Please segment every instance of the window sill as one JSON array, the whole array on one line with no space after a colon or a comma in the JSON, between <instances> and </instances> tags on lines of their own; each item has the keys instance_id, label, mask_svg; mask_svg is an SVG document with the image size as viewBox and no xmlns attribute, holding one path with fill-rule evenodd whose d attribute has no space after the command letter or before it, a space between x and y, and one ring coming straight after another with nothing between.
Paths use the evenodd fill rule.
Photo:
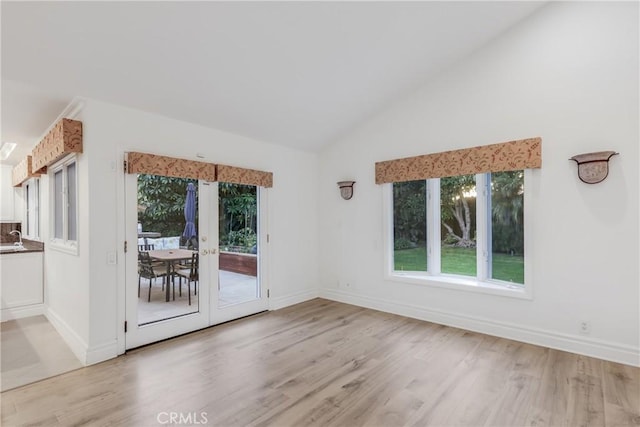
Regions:
<instances>
[{"instance_id":1,"label":"window sill","mask_svg":"<svg viewBox=\"0 0 640 427\"><path fill-rule=\"evenodd\" d=\"M71 255L78 256L78 247L76 242L65 242L61 240L57 239L52 239L47 247L56 251Z\"/></svg>"},{"instance_id":2,"label":"window sill","mask_svg":"<svg viewBox=\"0 0 640 427\"><path fill-rule=\"evenodd\" d=\"M533 300L530 290L526 286L510 284L508 282L488 281L481 281L460 276L446 275L433 276L426 273L422 274L418 272L395 272L386 275L386 279L390 281L404 283L433 287L462 291L494 295L520 299Z\"/></svg>"}]
</instances>

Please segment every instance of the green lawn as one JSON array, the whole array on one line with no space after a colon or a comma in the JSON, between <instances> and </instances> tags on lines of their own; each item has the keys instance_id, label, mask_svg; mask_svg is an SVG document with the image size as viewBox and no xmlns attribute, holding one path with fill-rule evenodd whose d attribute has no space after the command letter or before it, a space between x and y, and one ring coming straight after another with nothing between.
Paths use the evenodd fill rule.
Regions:
<instances>
[{"instance_id":1,"label":"green lawn","mask_svg":"<svg viewBox=\"0 0 640 427\"><path fill-rule=\"evenodd\" d=\"M476 276L476 249L448 247L441 248L441 269L443 273ZM523 256L513 256L505 254L493 254L493 278L516 283L524 284L524 260ZM426 271L427 266L426 255L426 248L420 246L419 248L400 250L394 251L394 263L396 271Z\"/></svg>"}]
</instances>

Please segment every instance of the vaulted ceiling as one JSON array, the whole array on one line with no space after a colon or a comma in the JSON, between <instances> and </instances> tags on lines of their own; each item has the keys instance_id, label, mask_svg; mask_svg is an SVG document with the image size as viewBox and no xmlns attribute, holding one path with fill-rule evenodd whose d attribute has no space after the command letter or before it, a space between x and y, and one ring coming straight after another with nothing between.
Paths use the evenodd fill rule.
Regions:
<instances>
[{"instance_id":1,"label":"vaulted ceiling","mask_svg":"<svg viewBox=\"0 0 640 427\"><path fill-rule=\"evenodd\" d=\"M537 2L37 2L2 2L2 141L17 141L20 147L8 162L17 163L75 95L98 99L298 149L316 151L458 61L471 54L543 5Z\"/></svg>"}]
</instances>

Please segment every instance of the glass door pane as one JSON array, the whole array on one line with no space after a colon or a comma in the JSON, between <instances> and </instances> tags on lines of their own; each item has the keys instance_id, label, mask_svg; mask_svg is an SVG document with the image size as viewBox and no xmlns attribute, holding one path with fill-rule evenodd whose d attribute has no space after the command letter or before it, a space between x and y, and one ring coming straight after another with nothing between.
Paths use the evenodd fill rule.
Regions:
<instances>
[{"instance_id":1,"label":"glass door pane","mask_svg":"<svg viewBox=\"0 0 640 427\"><path fill-rule=\"evenodd\" d=\"M137 317L139 326L198 312L200 304L199 297L199 273L198 232L199 228L198 213L198 180L141 174L137 178L137 228L138 286Z\"/></svg>"},{"instance_id":2,"label":"glass door pane","mask_svg":"<svg viewBox=\"0 0 640 427\"><path fill-rule=\"evenodd\" d=\"M260 290L258 272L258 254L259 250L258 233L258 200L257 187L253 186L227 183L219 183L219 267L219 278L218 307L225 307L255 300L260 298Z\"/></svg>"}]
</instances>

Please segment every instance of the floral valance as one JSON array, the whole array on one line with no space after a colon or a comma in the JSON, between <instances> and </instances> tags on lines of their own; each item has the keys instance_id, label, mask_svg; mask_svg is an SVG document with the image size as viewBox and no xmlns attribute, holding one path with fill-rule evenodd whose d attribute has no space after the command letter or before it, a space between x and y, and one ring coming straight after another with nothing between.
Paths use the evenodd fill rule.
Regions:
<instances>
[{"instance_id":1,"label":"floral valance","mask_svg":"<svg viewBox=\"0 0 640 427\"><path fill-rule=\"evenodd\" d=\"M224 165L218 165L217 177L218 181L238 184L251 185L266 187L273 187L273 173Z\"/></svg>"},{"instance_id":2,"label":"floral valance","mask_svg":"<svg viewBox=\"0 0 640 427\"><path fill-rule=\"evenodd\" d=\"M127 173L134 173L160 175L170 177L200 179L212 182L216 181L216 165L211 163L202 162L145 153L133 152L129 152L127 158Z\"/></svg>"},{"instance_id":3,"label":"floral valance","mask_svg":"<svg viewBox=\"0 0 640 427\"><path fill-rule=\"evenodd\" d=\"M69 153L82 153L83 149L83 133L82 122L64 118L55 124L43 139L34 148L32 152L32 164L34 173L43 171L45 167L52 164Z\"/></svg>"},{"instance_id":4,"label":"floral valance","mask_svg":"<svg viewBox=\"0 0 640 427\"><path fill-rule=\"evenodd\" d=\"M127 156L127 173L133 173L150 174L171 177L199 179L211 182L217 181L230 183L268 187L273 187L273 174L269 172L197 161L145 153L135 152L129 152Z\"/></svg>"},{"instance_id":5,"label":"floral valance","mask_svg":"<svg viewBox=\"0 0 640 427\"><path fill-rule=\"evenodd\" d=\"M33 177L38 177L42 174L33 172L32 163L32 156L29 155L14 167L12 171L12 182L13 186L17 187L27 180Z\"/></svg>"},{"instance_id":6,"label":"floral valance","mask_svg":"<svg viewBox=\"0 0 640 427\"><path fill-rule=\"evenodd\" d=\"M375 178L377 184L418 180L462 175L536 168L541 168L541 138L537 137L463 149L379 162L375 166Z\"/></svg>"}]
</instances>

